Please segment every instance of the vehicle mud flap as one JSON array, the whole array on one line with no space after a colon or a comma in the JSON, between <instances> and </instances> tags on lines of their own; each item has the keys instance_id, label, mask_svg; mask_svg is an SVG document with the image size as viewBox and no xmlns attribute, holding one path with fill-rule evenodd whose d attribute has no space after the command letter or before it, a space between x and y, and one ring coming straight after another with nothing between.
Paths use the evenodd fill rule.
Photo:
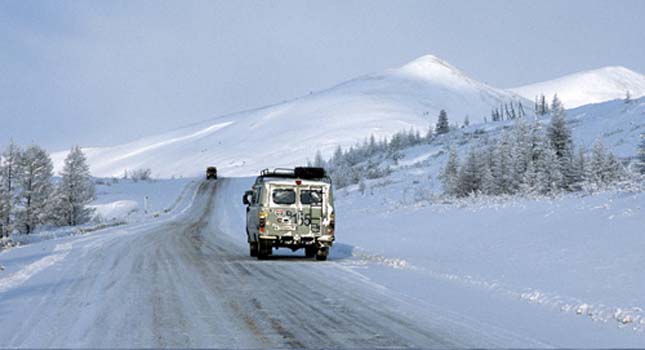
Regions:
<instances>
[{"instance_id":1,"label":"vehicle mud flap","mask_svg":"<svg viewBox=\"0 0 645 350\"><path fill-rule=\"evenodd\" d=\"M327 247L320 247L316 252L315 258L319 261L326 261L329 253L329 248Z\"/></svg>"},{"instance_id":2,"label":"vehicle mud flap","mask_svg":"<svg viewBox=\"0 0 645 350\"><path fill-rule=\"evenodd\" d=\"M305 247L305 256L308 258L312 258L315 256L318 249L316 246L317 245L309 245Z\"/></svg>"}]
</instances>

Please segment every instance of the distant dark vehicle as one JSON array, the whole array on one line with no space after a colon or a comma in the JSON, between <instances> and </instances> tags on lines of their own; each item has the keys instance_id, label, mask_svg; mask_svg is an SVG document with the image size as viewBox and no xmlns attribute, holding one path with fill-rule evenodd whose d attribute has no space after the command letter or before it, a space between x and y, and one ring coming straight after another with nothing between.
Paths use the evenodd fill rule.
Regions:
<instances>
[{"instance_id":1,"label":"distant dark vehicle","mask_svg":"<svg viewBox=\"0 0 645 350\"><path fill-rule=\"evenodd\" d=\"M213 166L211 166L207 168L206 172L206 176L207 180L210 179L217 179L217 168Z\"/></svg>"}]
</instances>

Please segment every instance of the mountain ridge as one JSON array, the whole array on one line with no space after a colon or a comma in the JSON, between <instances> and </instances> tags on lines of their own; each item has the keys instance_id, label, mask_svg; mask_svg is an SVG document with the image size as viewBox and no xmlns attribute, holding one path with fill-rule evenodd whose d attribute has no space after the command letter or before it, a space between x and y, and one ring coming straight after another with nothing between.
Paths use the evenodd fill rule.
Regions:
<instances>
[{"instance_id":1,"label":"mountain ridge","mask_svg":"<svg viewBox=\"0 0 645 350\"><path fill-rule=\"evenodd\" d=\"M425 55L400 67L357 77L320 91L284 102L221 116L112 147L85 147L92 174L101 177L121 176L125 171L141 168L150 168L154 176L164 178L200 175L207 165L216 165L225 175L246 176L268 167L286 167L304 164L319 151L327 158L339 146L347 148L363 141L373 134L378 139L388 137L402 130L416 129L423 132L436 123L436 117L440 109L447 110L451 123L461 123L467 116L472 124L484 121L492 109L502 104L521 101L528 107L532 102L512 92L496 88L473 79L453 66L433 55ZM53 155L56 171L60 170L65 152L58 152Z\"/></svg>"},{"instance_id":2,"label":"mountain ridge","mask_svg":"<svg viewBox=\"0 0 645 350\"><path fill-rule=\"evenodd\" d=\"M645 97L645 75L636 72L622 66L606 66L600 68L577 72L554 79L508 89L530 100L541 94L551 98L555 93L562 100L566 108L575 108L587 104L604 102L626 97L627 90L633 98Z\"/></svg>"}]
</instances>

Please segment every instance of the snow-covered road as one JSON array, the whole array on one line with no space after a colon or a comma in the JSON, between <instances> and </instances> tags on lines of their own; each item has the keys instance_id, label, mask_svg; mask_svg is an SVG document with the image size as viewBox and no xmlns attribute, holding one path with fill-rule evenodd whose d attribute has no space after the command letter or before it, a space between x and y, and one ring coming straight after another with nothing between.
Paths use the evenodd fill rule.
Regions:
<instances>
[{"instance_id":1,"label":"snow-covered road","mask_svg":"<svg viewBox=\"0 0 645 350\"><path fill-rule=\"evenodd\" d=\"M243 232L229 232L237 226L239 205L227 205L239 200L236 187L222 181L201 183L190 209L167 219L76 237L35 244L3 253L0 260L8 269L0 277L0 343L0 347L329 347L365 348L382 347L485 346L508 345L510 338L495 336L456 317L427 317L433 311L420 309L410 300L363 278L342 264L342 253L327 263L291 256L260 261L248 257ZM11 272L11 266L23 266L20 270Z\"/></svg>"}]
</instances>

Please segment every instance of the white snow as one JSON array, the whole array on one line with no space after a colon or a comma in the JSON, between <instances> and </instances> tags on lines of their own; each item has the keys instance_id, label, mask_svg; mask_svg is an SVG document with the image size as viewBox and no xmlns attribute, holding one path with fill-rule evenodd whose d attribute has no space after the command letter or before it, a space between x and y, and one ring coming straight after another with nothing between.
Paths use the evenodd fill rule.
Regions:
<instances>
[{"instance_id":1,"label":"white snow","mask_svg":"<svg viewBox=\"0 0 645 350\"><path fill-rule=\"evenodd\" d=\"M206 165L217 165L221 176L256 174L262 167L294 166L312 158L319 148L327 157L337 145L350 146L372 134L380 138L411 127L423 130L435 120L439 109L446 108L453 123L468 115L474 124L457 132L440 137L434 143L405 149L391 176L366 181L364 194L355 185L336 191L337 239L329 261L315 266L328 277L342 271L389 296L393 304L408 307L400 300L414 300L418 310L404 310L423 320L458 320L476 330L486 330L501 343L567 347L645 347L645 256L642 251L645 246L645 193L642 188L531 198L502 197L453 200L440 197L437 176L445 161L447 146L458 144L460 153L477 144L478 130L486 131L486 137L495 137L512 122L476 123L500 103L519 99L514 94L474 81L449 64L433 56L424 56L402 67L361 77L300 99L227 116L119 146L86 149L94 176L120 176L126 170L151 168L155 177L203 176ZM133 236L147 228L169 224L178 213L186 213L194 196L196 183L183 178L149 182L107 181L97 187L98 199L92 204L105 220L127 219L132 225L64 238L54 234L50 240L0 253L2 307L10 307L17 295L34 316L38 311L30 308L28 293L37 291L40 283L53 283L49 293L63 287L67 276L56 267L69 259L105 253L105 248L125 236ZM576 144L588 146L600 135L612 152L623 158L634 156L645 125L645 97L639 98L642 75L619 68L610 68L542 84L534 89L556 89L568 107L622 97L627 86L635 99L630 104L613 100L566 111ZM252 178L231 179L216 195L213 224L245 250L243 191L251 185ZM137 286L119 287L111 297L120 300ZM79 308L87 307L89 317L104 305L84 305L81 299ZM88 267L67 265L67 271L93 271ZM528 88L516 90L533 100L533 91ZM53 155L58 170L65 153ZM104 261L119 260L114 248ZM93 291L92 300L100 299L102 291ZM12 339L12 343L29 344L22 339ZM144 213L144 202L148 202L148 214ZM49 272L57 282L43 276Z\"/></svg>"},{"instance_id":2,"label":"white snow","mask_svg":"<svg viewBox=\"0 0 645 350\"><path fill-rule=\"evenodd\" d=\"M514 88L510 90L532 101L539 95L544 94L549 101L556 92L566 108L573 108L592 103L596 103L625 98L628 90L633 99L645 96L645 75L630 70L624 67L614 66L598 69L580 72L549 81L542 82Z\"/></svg>"},{"instance_id":3,"label":"white snow","mask_svg":"<svg viewBox=\"0 0 645 350\"><path fill-rule=\"evenodd\" d=\"M543 347L645 347L645 279L645 257L642 253L645 240L642 229L645 225L645 192L611 191L590 195L571 194L552 198L486 198L449 202L404 199L413 190L422 191L426 183L405 182L402 168L383 182L369 182L365 196L354 189L336 191L337 237L329 260L354 273L357 279L370 283L397 298L412 298L419 310L436 310L417 317L430 318L452 313L464 321L488 328L501 339L523 334L519 344L539 344ZM248 179L235 179L232 186L223 188L217 207L222 208L220 224L228 233L241 232L236 238L244 245L244 209L238 196L253 183ZM278 250L277 255L297 255L303 253Z\"/></svg>"},{"instance_id":4,"label":"white snow","mask_svg":"<svg viewBox=\"0 0 645 350\"><path fill-rule=\"evenodd\" d=\"M452 203L435 203L413 202L405 204L388 197L397 188L402 191L402 184L391 184L389 190L374 189L373 194L362 195L355 191L337 194L338 235L343 243L353 247L352 256L359 262L349 261L348 266L373 264L412 271L406 276L416 282L404 282L405 275L392 275L391 280L381 281L389 287L417 285L405 290L422 298L428 292L423 288L440 280L495 295L505 298L540 305L557 317L556 313L569 313L584 316L609 328L624 328L642 335L645 331L645 299L642 292L645 288L645 256L641 253L645 242L642 229L645 225L645 193L609 192L591 196L570 195L553 199L501 199L463 201ZM363 273L371 276L369 269Z\"/></svg>"},{"instance_id":5,"label":"white snow","mask_svg":"<svg viewBox=\"0 0 645 350\"><path fill-rule=\"evenodd\" d=\"M109 220L114 220L126 217L131 214L139 211L139 205L136 201L130 200L120 200L104 204L98 204L90 205L89 207L95 209L95 215L99 215L102 219Z\"/></svg>"},{"instance_id":6,"label":"white snow","mask_svg":"<svg viewBox=\"0 0 645 350\"><path fill-rule=\"evenodd\" d=\"M47 255L27 265L21 269L5 277L0 277L0 294L12 288L14 288L20 285L37 273L51 266L64 259L67 255L72 246L68 243L63 244L57 244L52 251L52 254Z\"/></svg>"},{"instance_id":7,"label":"white snow","mask_svg":"<svg viewBox=\"0 0 645 350\"><path fill-rule=\"evenodd\" d=\"M440 109L446 109L451 123L461 123L467 115L472 123L470 129L495 127L500 124L480 124L491 111L502 103L523 101L526 111L531 111L535 94L544 93L550 99L556 91L568 109L583 104L623 98L628 89L635 101L645 94L645 78L640 74L616 66L576 74L552 81L516 89L517 94L476 81L448 63L432 55L425 55L401 67L359 77L328 89L283 103L224 116L162 134L115 146L85 149L93 176L122 176L125 170L151 168L153 176L162 178L202 176L206 165L216 165L223 176L249 176L266 167L287 167L301 165L314 157L316 151L320 150L325 157L329 157L338 145L347 148L363 141L372 134L379 138L386 137L403 130L415 129L424 132L435 123ZM621 101L616 101L616 105L601 107L591 105L570 111L569 116L576 119L585 113L598 120L583 127L590 128L591 144L605 126L627 133L639 132L642 109L624 106L634 112L624 113L621 120L609 120ZM53 153L55 168L59 172L66 152Z\"/></svg>"},{"instance_id":8,"label":"white snow","mask_svg":"<svg viewBox=\"0 0 645 350\"><path fill-rule=\"evenodd\" d=\"M91 204L102 220L135 219L142 216L159 214L172 209L178 199L193 189L195 185L194 179L176 179L172 180L159 179L148 181L119 180L115 183L110 179L100 179L96 187L97 197ZM148 213L145 212L147 202Z\"/></svg>"},{"instance_id":9,"label":"white snow","mask_svg":"<svg viewBox=\"0 0 645 350\"><path fill-rule=\"evenodd\" d=\"M378 138L389 136L399 131L413 128L424 131L435 122L440 109L446 109L452 122L461 122L467 114L472 122L480 121L501 103L522 100L518 95L483 84L467 77L464 73L431 55L420 58L402 67L360 77L316 93L280 104L220 117L195 125L118 146L85 149L94 176L121 176L126 169L151 168L154 176L163 178L200 176L208 164L216 165L224 176L251 175L266 167L300 165L313 158L317 149L328 157L338 145L349 147L374 134ZM60 170L66 152L53 154L56 171ZM525 101L528 110L530 102Z\"/></svg>"},{"instance_id":10,"label":"white snow","mask_svg":"<svg viewBox=\"0 0 645 350\"><path fill-rule=\"evenodd\" d=\"M119 180L113 183L111 179L95 179L96 185L96 199L88 206L95 210L91 221L83 225L72 227L41 227L37 231L27 235L15 233L8 237L0 239L0 251L5 248L30 244L48 240L60 239L65 237L86 234L86 233L131 223L145 222L152 218L168 216L179 209L185 210L187 208L185 203L190 201L196 187L199 182L194 179L183 179L143 181ZM148 204L148 212L145 211L145 204L146 200Z\"/></svg>"}]
</instances>

